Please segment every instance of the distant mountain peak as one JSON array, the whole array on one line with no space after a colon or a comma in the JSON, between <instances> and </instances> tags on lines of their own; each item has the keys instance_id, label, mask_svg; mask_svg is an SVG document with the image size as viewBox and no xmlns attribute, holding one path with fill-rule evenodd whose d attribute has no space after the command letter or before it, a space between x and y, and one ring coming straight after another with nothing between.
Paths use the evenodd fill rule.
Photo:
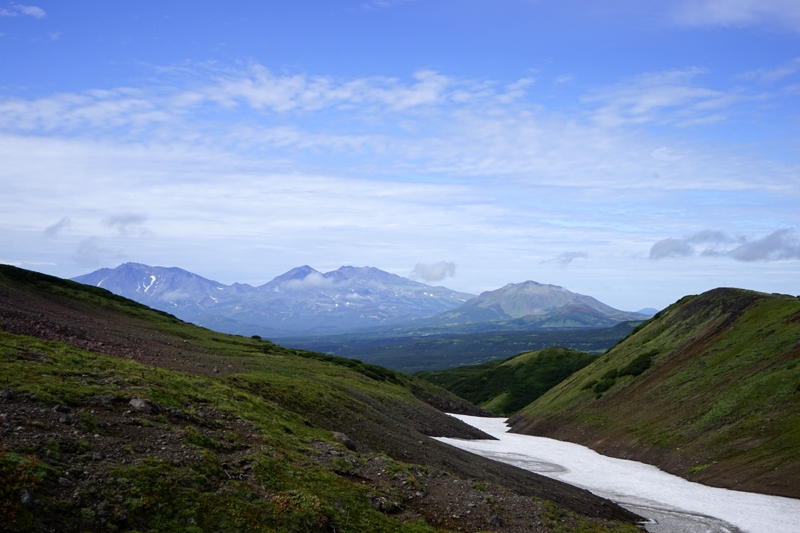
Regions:
<instances>
[{"instance_id":1,"label":"distant mountain peak","mask_svg":"<svg viewBox=\"0 0 800 533\"><path fill-rule=\"evenodd\" d=\"M279 275L266 285L273 284L279 284L294 280L303 280L312 274L320 274L317 270L307 265L293 268L283 274Z\"/></svg>"},{"instance_id":2,"label":"distant mountain peak","mask_svg":"<svg viewBox=\"0 0 800 533\"><path fill-rule=\"evenodd\" d=\"M460 307L432 319L435 322L451 323L508 322L526 324L530 327L552 328L573 327L609 327L622 321L631 320L645 320L646 316L617 310L589 296L574 293L560 286L528 280L520 283L510 283L497 290L484 292Z\"/></svg>"}]
</instances>

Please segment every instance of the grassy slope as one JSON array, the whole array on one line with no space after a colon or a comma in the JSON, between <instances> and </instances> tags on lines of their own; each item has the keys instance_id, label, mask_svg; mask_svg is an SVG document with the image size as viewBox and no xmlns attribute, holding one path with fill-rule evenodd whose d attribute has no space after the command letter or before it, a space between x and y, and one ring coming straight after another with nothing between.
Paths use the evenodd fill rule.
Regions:
<instances>
[{"instance_id":1,"label":"grassy slope","mask_svg":"<svg viewBox=\"0 0 800 533\"><path fill-rule=\"evenodd\" d=\"M666 309L591 365L579 371L520 412L513 420L515 432L549 436L580 442L608 454L643 460L694 480L721 486L800 498L800 298L733 289L717 289L698 296L687 297Z\"/></svg>"},{"instance_id":2,"label":"grassy slope","mask_svg":"<svg viewBox=\"0 0 800 533\"><path fill-rule=\"evenodd\" d=\"M434 531L418 514L381 512L374 502L404 500L396 487L365 481L353 473L377 460L411 479L415 471L442 468L457 476L501 483L527 496L546 497L577 511L614 517L628 516L583 492L453 450L424 435L478 436L476 432L437 411L430 404L454 410L470 409L463 401L420 379L349 360L283 348L268 341L224 335L199 328L104 291L0 265L0 388L14 393L1 401L20 409L65 405L72 409L75 431L64 438L62 426L22 418L0 428L0 510L5 517L0 530L40 530L67 525L81 530L226 531ZM142 433L153 430L159 439L175 434L195 453L196 461L160 458L157 446L125 463L114 458L122 447L117 433L130 424L119 421L134 396L160 406L161 413L137 418ZM331 437L334 430L346 432L359 448L348 463L322 461L319 449L346 451ZM75 468L90 472L91 485L65 499L57 480ZM252 464L250 472L231 478L223 454L236 455L238 464ZM116 442L105 460L91 462L93 446L102 441ZM628 526L598 526L578 517L568 519L588 531L605 531ZM31 489L38 501L32 511L20 503L23 489ZM222 432L229 420L240 421L248 430ZM108 430L98 420L110 420Z\"/></svg>"},{"instance_id":3,"label":"grassy slope","mask_svg":"<svg viewBox=\"0 0 800 533\"><path fill-rule=\"evenodd\" d=\"M552 347L515 356L504 361L493 361L479 365L456 368L444 371L420 373L418 376L446 389L494 413L513 414L530 403L573 373L595 360L597 355L580 352L559 347Z\"/></svg>"}]
</instances>

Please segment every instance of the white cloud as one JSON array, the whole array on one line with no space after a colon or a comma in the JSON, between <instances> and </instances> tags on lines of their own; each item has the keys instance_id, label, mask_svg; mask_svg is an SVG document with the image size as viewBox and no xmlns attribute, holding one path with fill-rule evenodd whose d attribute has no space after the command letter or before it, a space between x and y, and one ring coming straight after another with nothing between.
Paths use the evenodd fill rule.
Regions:
<instances>
[{"instance_id":1,"label":"white cloud","mask_svg":"<svg viewBox=\"0 0 800 533\"><path fill-rule=\"evenodd\" d=\"M327 278L319 272L310 272L304 279L293 279L286 282L285 287L290 290L303 290L307 288L329 288L334 286L335 282L334 278Z\"/></svg>"},{"instance_id":2,"label":"white cloud","mask_svg":"<svg viewBox=\"0 0 800 533\"><path fill-rule=\"evenodd\" d=\"M687 0L677 5L674 15L674 19L678 24L694 26L724 26L741 27L759 25L766 25L785 28L794 31L800 31L800 4L795 0Z\"/></svg>"},{"instance_id":3,"label":"white cloud","mask_svg":"<svg viewBox=\"0 0 800 533\"><path fill-rule=\"evenodd\" d=\"M11 3L10 9L0 8L0 17L14 17L22 15L29 16L36 18L42 18L47 14L44 10L36 6L31 6Z\"/></svg>"},{"instance_id":4,"label":"white cloud","mask_svg":"<svg viewBox=\"0 0 800 533\"><path fill-rule=\"evenodd\" d=\"M443 261L430 265L423 263L417 263L411 273L411 277L414 279L420 279L426 282L437 282L455 275L456 265L452 262Z\"/></svg>"}]
</instances>

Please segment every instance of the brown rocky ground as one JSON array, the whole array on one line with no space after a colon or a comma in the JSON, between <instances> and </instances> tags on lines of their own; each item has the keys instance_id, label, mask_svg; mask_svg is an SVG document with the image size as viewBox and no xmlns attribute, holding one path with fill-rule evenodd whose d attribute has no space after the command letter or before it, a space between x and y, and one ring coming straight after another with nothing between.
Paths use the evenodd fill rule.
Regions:
<instances>
[{"instance_id":1,"label":"brown rocky ground","mask_svg":"<svg viewBox=\"0 0 800 533\"><path fill-rule=\"evenodd\" d=\"M90 403L77 407L56 406L49 408L33 395L4 390L0 394L0 441L4 448L38 456L59 472L58 483L32 491L29 506L35 509L39 493L60 501L62 506L91 513L122 528L127 518L122 497L109 501L101 497L105 486L121 482L108 473L119 467L137 465L148 459L157 459L179 467L205 461L204 448L193 443L204 441L229 444L215 450L222 467L218 482L233 478L241 480L262 497L272 496L258 484L252 474L252 455L264 447L264 440L247 421L232 418L222 410L200 406L192 416L178 409L164 409L147 403L138 409L119 399L101 397ZM308 452L307 460L332 469L339 475L358 481L375 489L374 507L405 522L413 522L422 518L435 527L455 531L550 532L554 530L570 531L577 527L576 516L558 511L556 507L493 483L466 478L439 468L411 463L402 467L385 455L351 450L344 445L317 441ZM60 531L64 524L50 523L43 517L44 524L52 531ZM597 525L614 525L606 519L594 518Z\"/></svg>"}]
</instances>

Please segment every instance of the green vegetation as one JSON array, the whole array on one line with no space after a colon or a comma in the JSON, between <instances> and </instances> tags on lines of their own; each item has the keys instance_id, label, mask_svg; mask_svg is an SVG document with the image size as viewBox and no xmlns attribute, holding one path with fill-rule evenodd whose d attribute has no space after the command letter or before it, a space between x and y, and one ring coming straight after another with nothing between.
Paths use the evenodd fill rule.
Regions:
<instances>
[{"instance_id":1,"label":"green vegetation","mask_svg":"<svg viewBox=\"0 0 800 533\"><path fill-rule=\"evenodd\" d=\"M548 390L572 374L595 360L597 355L566 349L559 346L546 349L524 353L502 361L495 361L473 366L461 367L443 371L418 373L418 376L446 389L494 413L510 415L529 404Z\"/></svg>"},{"instance_id":2,"label":"green vegetation","mask_svg":"<svg viewBox=\"0 0 800 533\"><path fill-rule=\"evenodd\" d=\"M650 367L653 356L658 355L658 350L652 350L639 355L621 369L613 369L608 371L602 376L600 380L591 380L580 389L583 390L591 390L597 394L600 395L613 387L617 379L626 376L636 376L640 375Z\"/></svg>"},{"instance_id":3,"label":"green vegetation","mask_svg":"<svg viewBox=\"0 0 800 533\"><path fill-rule=\"evenodd\" d=\"M308 464L314 441L332 442L331 433L311 427L303 418L245 390L251 381L242 375L223 380L158 369L33 338L0 333L0 373L5 379L3 386L17 394L32 393L50 405L83 405L104 397L111 398L109 409L131 397L142 397L164 409L176 409L190 417L198 416L196 405L199 400L232 418L245 420L259 430L262 447L250 447L248 461L255 464L253 480L227 479L216 453L233 451L238 444L208 437L199 425L153 420L149 426L182 434L186 443L200 450L200 461L180 467L160 459L146 457L138 465L118 467L110 472L107 480L99 482L93 497L112 503L102 517L91 507L60 509L52 490L40 490L64 474L64 469L50 468L36 458L39 448L29 450L29 456L0 450L0 503L5 531L23 531L37 526L38 514L54 516L77 528L93 528L110 516L117 517L119 530L178 531L324 531L332 522L349 531L434 531L423 524L403 525L371 507L367 488L340 476L323 466ZM45 441L40 452L44 455L85 454L90 444L79 442L69 451L55 441ZM97 431L97 418L79 410L78 428ZM22 490L33 492L40 501L35 513L20 503ZM292 390L300 396L313 396L317 402L324 387L310 385ZM45 362L30 361L25 354L32 352L48 354ZM271 489L265 498L263 487Z\"/></svg>"},{"instance_id":4,"label":"green vegetation","mask_svg":"<svg viewBox=\"0 0 800 533\"><path fill-rule=\"evenodd\" d=\"M684 298L657 315L599 359L562 382L517 414L515 430L571 439L590 444L601 442L600 451L628 450L626 457L641 457L671 471L710 483L800 498L800 479L794 474L800 466L800 391L797 386L800 350L800 300L791 296L765 294L735 289L717 289L698 296Z\"/></svg>"}]
</instances>

